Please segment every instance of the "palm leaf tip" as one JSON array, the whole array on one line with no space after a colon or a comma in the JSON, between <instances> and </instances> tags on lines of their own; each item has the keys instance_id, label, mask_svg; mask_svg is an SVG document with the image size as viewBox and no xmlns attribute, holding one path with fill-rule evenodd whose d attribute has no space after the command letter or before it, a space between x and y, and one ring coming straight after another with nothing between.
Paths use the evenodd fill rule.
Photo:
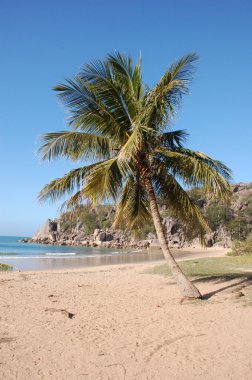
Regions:
<instances>
[{"instance_id":1,"label":"palm leaf tip","mask_svg":"<svg viewBox=\"0 0 252 380\"><path fill-rule=\"evenodd\" d=\"M74 161L82 159L86 159L90 158L94 159L98 159L110 156L113 148L113 142L110 141L109 138L102 136L98 134L81 132L77 131L64 131L58 132L44 134L41 138L43 140L44 144L38 149L38 153L41 159L50 161L59 158L60 156L65 157Z\"/></svg>"},{"instance_id":2,"label":"palm leaf tip","mask_svg":"<svg viewBox=\"0 0 252 380\"><path fill-rule=\"evenodd\" d=\"M195 65L196 61L198 61L199 57L197 53L193 52L184 56L176 62L170 66L168 72L172 73L172 75L173 79L187 82L191 80L193 75L195 71Z\"/></svg>"},{"instance_id":3,"label":"palm leaf tip","mask_svg":"<svg viewBox=\"0 0 252 380\"><path fill-rule=\"evenodd\" d=\"M40 201L50 200L54 202L76 191L82 191L78 194L84 198L84 195L82 193L84 185L86 182L88 177L92 172L96 166L101 164L103 162L98 162L100 163L93 164L75 169L70 171L62 177L52 181L48 184L40 191L39 196Z\"/></svg>"},{"instance_id":4,"label":"palm leaf tip","mask_svg":"<svg viewBox=\"0 0 252 380\"><path fill-rule=\"evenodd\" d=\"M52 90L58 92L64 91L66 88L64 84L63 83L61 84L61 83L52 87Z\"/></svg>"}]
</instances>

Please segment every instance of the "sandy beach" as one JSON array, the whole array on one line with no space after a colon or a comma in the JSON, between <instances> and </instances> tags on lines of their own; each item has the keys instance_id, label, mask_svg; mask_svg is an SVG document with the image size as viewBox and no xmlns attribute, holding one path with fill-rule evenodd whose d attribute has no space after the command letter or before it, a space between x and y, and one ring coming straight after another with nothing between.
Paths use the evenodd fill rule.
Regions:
<instances>
[{"instance_id":1,"label":"sandy beach","mask_svg":"<svg viewBox=\"0 0 252 380\"><path fill-rule=\"evenodd\" d=\"M227 283L218 281L198 282L197 285L203 294L214 293L207 301L199 301L180 303L181 298L178 290L172 279L147 273L156 263L139 263L89 268L66 271L16 272L0 273L1 294L0 319L0 378L8 380L15 379L78 379L127 380L210 379L252 379L252 337L251 330L252 308L243 304L237 297L241 280L235 279ZM220 250L216 255L223 255Z\"/></svg>"}]
</instances>

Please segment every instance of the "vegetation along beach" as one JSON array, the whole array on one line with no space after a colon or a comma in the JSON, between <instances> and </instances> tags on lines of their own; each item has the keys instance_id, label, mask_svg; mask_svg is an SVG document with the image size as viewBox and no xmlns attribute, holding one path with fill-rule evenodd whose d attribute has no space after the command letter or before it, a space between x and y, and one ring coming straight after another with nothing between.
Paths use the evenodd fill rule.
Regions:
<instances>
[{"instance_id":1,"label":"vegetation along beach","mask_svg":"<svg viewBox=\"0 0 252 380\"><path fill-rule=\"evenodd\" d=\"M19 380L250 380L252 376L252 250L251 113L251 22L252 6L249 0L224 2L206 0L151 2L82 1L38 2L2 1L0 29L3 39L0 160L5 163L1 166L0 271L0 380Z\"/></svg>"}]
</instances>

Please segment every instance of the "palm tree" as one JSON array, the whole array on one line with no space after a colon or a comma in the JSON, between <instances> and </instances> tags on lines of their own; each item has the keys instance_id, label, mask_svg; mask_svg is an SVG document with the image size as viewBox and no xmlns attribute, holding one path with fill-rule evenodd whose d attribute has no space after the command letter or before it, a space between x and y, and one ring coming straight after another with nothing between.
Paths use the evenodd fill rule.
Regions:
<instances>
[{"instance_id":1,"label":"palm tree","mask_svg":"<svg viewBox=\"0 0 252 380\"><path fill-rule=\"evenodd\" d=\"M138 228L152 217L160 244L171 271L184 297L200 298L201 294L185 275L176 262L168 246L158 206L157 199L161 196L173 214L186 224L190 223L199 232L202 239L209 228L208 224L197 205L181 185L200 187L227 202L230 197L230 188L227 181L230 177L230 171L224 164L209 157L203 153L186 149L184 145L187 135L183 130L171 130L170 125L176 110L181 104L182 95L187 94L197 58L196 54L188 54L169 67L157 85L151 89L143 83L141 71L141 61L134 66L131 57L116 52L104 59L85 65L79 74L64 84L60 84L54 88L70 113L68 124L71 130L43 135L44 142L40 149L41 158L45 160L53 160L61 156L74 161L82 161L89 160L89 165L82 166L51 182L42 189L39 196L41 200L51 199L55 201L67 195L71 197L63 204L68 210L87 200L94 204L104 201L112 201L118 203L114 227L123 221L124 225L131 229Z\"/></svg>"}]
</instances>

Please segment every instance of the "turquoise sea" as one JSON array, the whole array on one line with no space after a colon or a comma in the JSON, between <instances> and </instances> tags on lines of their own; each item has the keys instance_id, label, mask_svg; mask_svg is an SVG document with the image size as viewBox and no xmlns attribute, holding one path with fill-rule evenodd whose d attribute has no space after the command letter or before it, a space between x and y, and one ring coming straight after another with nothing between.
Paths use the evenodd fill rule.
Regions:
<instances>
[{"instance_id":1,"label":"turquoise sea","mask_svg":"<svg viewBox=\"0 0 252 380\"><path fill-rule=\"evenodd\" d=\"M48 245L29 243L24 243L17 241L25 237L17 236L0 236L0 263L3 263L12 265L14 270L39 270L76 268L100 265L106 265L126 263L158 260L162 258L161 252L148 252L144 250L136 249L121 250L102 248L98 248L63 246Z\"/></svg>"}]
</instances>

